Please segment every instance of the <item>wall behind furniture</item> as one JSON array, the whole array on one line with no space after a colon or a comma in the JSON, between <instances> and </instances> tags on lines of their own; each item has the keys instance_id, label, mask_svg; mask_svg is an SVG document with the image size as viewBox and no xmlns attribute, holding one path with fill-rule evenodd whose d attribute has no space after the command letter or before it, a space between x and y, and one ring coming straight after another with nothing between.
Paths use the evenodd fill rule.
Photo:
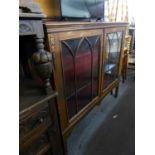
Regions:
<instances>
[{"instance_id":1,"label":"wall behind furniture","mask_svg":"<svg viewBox=\"0 0 155 155\"><path fill-rule=\"evenodd\" d=\"M43 12L46 16L46 17L51 18L55 18L60 17L60 4L59 0L34 0L34 2L36 2L41 8Z\"/></svg>"}]
</instances>

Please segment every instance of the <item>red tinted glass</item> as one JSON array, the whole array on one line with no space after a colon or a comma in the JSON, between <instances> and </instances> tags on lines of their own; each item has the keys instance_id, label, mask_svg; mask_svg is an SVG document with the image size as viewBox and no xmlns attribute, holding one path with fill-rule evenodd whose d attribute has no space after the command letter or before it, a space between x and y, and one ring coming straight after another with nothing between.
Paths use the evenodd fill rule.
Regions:
<instances>
[{"instance_id":1,"label":"red tinted glass","mask_svg":"<svg viewBox=\"0 0 155 155\"><path fill-rule=\"evenodd\" d=\"M62 62L64 81L64 92L66 96L65 97L67 102L68 112L69 118L73 117L74 115L90 102L93 98L97 96L98 92L98 86L99 66L99 61L100 45L100 41L99 37L95 36L94 37L80 38L81 39L68 40L62 41L61 45L62 51Z\"/></svg>"}]
</instances>

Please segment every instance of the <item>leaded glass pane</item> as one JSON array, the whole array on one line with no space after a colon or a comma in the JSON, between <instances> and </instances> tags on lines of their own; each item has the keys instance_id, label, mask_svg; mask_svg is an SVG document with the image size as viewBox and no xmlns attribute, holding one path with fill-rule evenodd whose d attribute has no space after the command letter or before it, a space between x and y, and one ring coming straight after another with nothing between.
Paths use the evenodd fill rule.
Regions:
<instances>
[{"instance_id":1,"label":"leaded glass pane","mask_svg":"<svg viewBox=\"0 0 155 155\"><path fill-rule=\"evenodd\" d=\"M122 32L115 32L113 33L108 33L106 36L106 49L105 54L104 71L104 81L103 85L105 89L110 83L111 83L115 80L117 79L118 70L119 66L120 56L121 44L122 36Z\"/></svg>"},{"instance_id":2,"label":"leaded glass pane","mask_svg":"<svg viewBox=\"0 0 155 155\"><path fill-rule=\"evenodd\" d=\"M99 62L100 44L100 40L98 36L94 36L92 37L88 37L70 40L66 40L61 42L62 62L63 71L64 83L64 90L65 98L67 103L68 115L70 119L72 117L83 108L95 98L98 94L98 89L99 67Z\"/></svg>"},{"instance_id":3,"label":"leaded glass pane","mask_svg":"<svg viewBox=\"0 0 155 155\"><path fill-rule=\"evenodd\" d=\"M84 107L90 102L92 98L91 97L91 84L90 83L86 85L85 86L85 87L78 91L77 96L78 111L79 111Z\"/></svg>"},{"instance_id":4,"label":"leaded glass pane","mask_svg":"<svg viewBox=\"0 0 155 155\"><path fill-rule=\"evenodd\" d=\"M98 92L98 78L99 76L98 77L99 73L99 62L100 58L99 60L100 56L100 51L99 53L100 49L100 39L96 37L96 39L93 49L93 81L92 88L93 98L97 96Z\"/></svg>"},{"instance_id":5,"label":"leaded glass pane","mask_svg":"<svg viewBox=\"0 0 155 155\"><path fill-rule=\"evenodd\" d=\"M74 69L74 58L71 51L69 49L64 42L63 44L62 42L62 57L63 61L62 61L64 77L65 87L65 93L66 97L69 97L75 90L75 84Z\"/></svg>"},{"instance_id":6,"label":"leaded glass pane","mask_svg":"<svg viewBox=\"0 0 155 155\"><path fill-rule=\"evenodd\" d=\"M75 95L71 96L71 97L67 99L67 104L68 114L69 118L73 117L77 112L76 98L76 96Z\"/></svg>"},{"instance_id":7,"label":"leaded glass pane","mask_svg":"<svg viewBox=\"0 0 155 155\"><path fill-rule=\"evenodd\" d=\"M77 89L79 89L89 83L91 83L91 66L92 62L91 57L92 57L91 53L92 53L91 49L87 41L85 40L83 40L78 50L77 51L75 59L76 61L76 73L77 85Z\"/></svg>"}]
</instances>

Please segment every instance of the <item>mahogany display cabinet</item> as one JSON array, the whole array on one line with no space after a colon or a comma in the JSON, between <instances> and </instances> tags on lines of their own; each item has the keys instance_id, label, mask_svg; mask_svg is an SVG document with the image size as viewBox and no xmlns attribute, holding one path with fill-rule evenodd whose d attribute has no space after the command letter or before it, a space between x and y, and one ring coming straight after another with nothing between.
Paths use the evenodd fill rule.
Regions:
<instances>
[{"instance_id":1,"label":"mahogany display cabinet","mask_svg":"<svg viewBox=\"0 0 155 155\"><path fill-rule=\"evenodd\" d=\"M118 92L120 78L121 72L121 68L123 53L124 39L127 23L115 23L77 22L56 22L44 21L45 30L48 41L48 45L49 49L53 56L54 67L53 74L55 89L58 93L57 100L58 111L60 120L61 131L65 142L67 138L71 132L73 128L78 122L81 119L96 105L110 92L115 88L115 96L117 96Z\"/></svg>"}]
</instances>

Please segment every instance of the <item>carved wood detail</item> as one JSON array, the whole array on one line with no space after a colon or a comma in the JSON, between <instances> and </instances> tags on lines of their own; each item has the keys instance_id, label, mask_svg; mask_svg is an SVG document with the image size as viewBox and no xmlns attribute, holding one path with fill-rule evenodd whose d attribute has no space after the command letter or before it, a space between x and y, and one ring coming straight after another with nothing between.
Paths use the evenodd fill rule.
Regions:
<instances>
[{"instance_id":1,"label":"carved wood detail","mask_svg":"<svg viewBox=\"0 0 155 155\"><path fill-rule=\"evenodd\" d=\"M19 28L19 32L21 33L25 33L23 34L28 33L34 33L34 30L31 24L30 26L30 23L26 22L24 23L20 23Z\"/></svg>"}]
</instances>

